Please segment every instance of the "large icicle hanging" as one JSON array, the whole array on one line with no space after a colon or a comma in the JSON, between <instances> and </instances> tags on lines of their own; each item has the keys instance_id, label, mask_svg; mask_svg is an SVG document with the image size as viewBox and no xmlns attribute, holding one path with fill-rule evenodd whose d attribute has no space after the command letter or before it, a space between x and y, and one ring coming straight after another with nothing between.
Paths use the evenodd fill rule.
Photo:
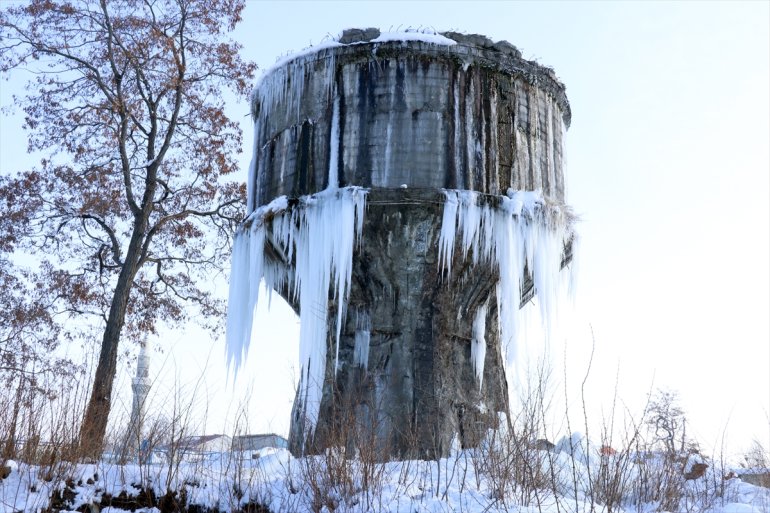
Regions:
<instances>
[{"instance_id":1,"label":"large icicle hanging","mask_svg":"<svg viewBox=\"0 0 770 513\"><path fill-rule=\"evenodd\" d=\"M553 315L559 287L562 258L565 245L573 239L572 219L563 207L548 204L539 191L508 191L507 195L494 198L496 206L492 206L486 195L474 191L460 190L444 190L446 199L439 242L439 266L450 273L456 239L459 238L462 254L475 264L480 261L493 264L499 272L497 292L501 334L501 346L506 362L506 371L510 374L517 356L516 345L522 284L527 272L531 275L538 300L541 316L547 332ZM479 372L480 347L474 346L474 367ZM474 322L474 340L482 321L478 317Z\"/></svg>"},{"instance_id":2,"label":"large icicle hanging","mask_svg":"<svg viewBox=\"0 0 770 513\"><path fill-rule=\"evenodd\" d=\"M236 370L246 353L250 342L254 310L257 304L260 281L264 279L268 291L281 288L288 279L292 296L299 303L300 317L300 354L301 376L299 387L308 428L312 433L317 421L326 367L328 324L327 314L330 288L338 305L336 342L338 347L341 325L344 321L345 307L350 287L354 246L361 233L367 191L359 187L330 188L319 193L299 198L297 205L289 210L285 196L256 210L244 223L238 232L234 243L228 315L227 346L228 364L234 363ZM288 261L294 260L294 274L289 276L287 266L269 261L264 255L264 247L269 233L272 237L271 242L282 252Z\"/></svg>"},{"instance_id":3,"label":"large icicle hanging","mask_svg":"<svg viewBox=\"0 0 770 513\"><path fill-rule=\"evenodd\" d=\"M327 189L319 193L298 198L296 207L289 209L286 199L275 208L274 202L253 212L236 235L233 250L233 265L228 315L227 349L228 363L238 368L247 351L251 336L253 316L259 292L260 281L264 279L267 290L279 289L288 291L300 310L300 359L301 371L299 401L305 417L307 429L312 432L317 422L326 367L329 295L330 287L337 304L335 362L336 371L339 349L339 340L344 319L352 271L352 257L355 240L360 236L367 190L357 187L339 188L340 99L337 93L332 66L327 66L328 98L332 105L328 183ZM262 171L262 149L257 143L261 133L269 133L274 106L281 105L284 112L299 113L302 105L308 62L319 58L319 53L313 52L306 55L297 55L266 73L252 92L251 100L255 131L255 140L248 181L247 208L250 212L258 201L256 188L257 180ZM279 264L263 257L268 235L272 244L286 261ZM334 59L333 53L322 58ZM289 288L282 286L288 281Z\"/></svg>"},{"instance_id":4,"label":"large icicle hanging","mask_svg":"<svg viewBox=\"0 0 770 513\"><path fill-rule=\"evenodd\" d=\"M304 207L296 211L300 213L299 228L293 242L296 253L296 267L294 283L294 296L299 298L301 319L300 324L300 363L303 369L300 386L307 429L312 433L317 422L326 367L328 297L331 285L338 305L336 346L338 349L340 332L352 274L352 259L355 241L361 235L366 194L366 190L356 187L349 187L342 189L329 189L313 196L304 197Z\"/></svg>"},{"instance_id":5,"label":"large icicle hanging","mask_svg":"<svg viewBox=\"0 0 770 513\"><path fill-rule=\"evenodd\" d=\"M260 283L264 279L269 284L279 285L285 278L285 271L264 260L264 245L266 237L266 222L285 211L288 206L288 200L284 195L252 212L235 234L232 252L230 286L229 290L226 341L227 365L237 371L246 355L250 341L254 310L257 304ZM268 294L272 293L272 288L268 286Z\"/></svg>"}]
</instances>

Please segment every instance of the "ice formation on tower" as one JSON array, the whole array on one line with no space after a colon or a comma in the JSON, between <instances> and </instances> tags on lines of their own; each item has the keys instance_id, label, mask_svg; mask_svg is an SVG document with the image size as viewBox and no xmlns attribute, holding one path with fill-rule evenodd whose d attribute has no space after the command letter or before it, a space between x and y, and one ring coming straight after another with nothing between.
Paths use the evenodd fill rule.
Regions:
<instances>
[{"instance_id":1,"label":"ice formation on tower","mask_svg":"<svg viewBox=\"0 0 770 513\"><path fill-rule=\"evenodd\" d=\"M288 288L300 305L300 395L310 430L315 426L326 371L329 295L337 302L335 348L338 353L340 333L346 311L355 242L361 236L367 190L359 187L330 188L319 193L299 198L292 209L285 195L255 210L243 224L234 241L228 316L227 340L228 362L238 368L248 349L260 284L263 279L268 291ZM457 244L463 257L472 259L474 265L492 265L498 270L497 299L502 338L500 343L510 373L516 359L516 342L523 280L529 273L539 300L541 315L547 327L550 322L558 292L564 247L574 239L569 213L547 204L539 192L509 190L508 195L493 198L500 204L492 207L487 195L467 190L445 190L445 202L439 240L439 265L449 274ZM480 387L483 379L487 303L477 309L473 323L472 362ZM370 321L367 314L359 312L355 340L355 361L365 369L368 358ZM295 261L295 271L290 275L288 265L275 264L265 258L264 249L267 240L282 251L284 263Z\"/></svg>"},{"instance_id":2,"label":"ice formation on tower","mask_svg":"<svg viewBox=\"0 0 770 513\"><path fill-rule=\"evenodd\" d=\"M371 322L368 312L359 311L356 315L356 326L354 352L354 361L361 368L366 369L368 366L371 331Z\"/></svg>"},{"instance_id":3,"label":"ice formation on tower","mask_svg":"<svg viewBox=\"0 0 770 513\"><path fill-rule=\"evenodd\" d=\"M516 343L520 322L520 302L524 280L529 276L532 280L533 291L537 294L542 322L548 331L554 315L560 287L566 278L558 271L563 267L564 249L570 247L576 237L573 230L574 218L566 208L548 204L539 191L515 191L509 189L506 196L495 197L498 206L491 206L488 195L466 190L444 190L446 199L439 243L439 265L450 274L455 245L459 244L463 257L472 259L473 264L492 265L498 272L497 294L501 333L501 347L506 358L509 384L517 355ZM485 330L486 304L477 311L473 326L472 358L480 385L482 381L485 346L482 342ZM572 283L572 267L567 276L568 283Z\"/></svg>"},{"instance_id":4,"label":"ice formation on tower","mask_svg":"<svg viewBox=\"0 0 770 513\"><path fill-rule=\"evenodd\" d=\"M340 38L284 59L263 75L253 93L254 149L247 185L247 218L235 236L228 316L227 363L237 369L247 351L261 283L282 296L300 316L300 376L289 438L291 452L319 451L338 441L339 419L351 413L362 434L369 429L380 443L405 455L428 457L445 454L455 434L461 433L461 444L477 444L476 432L497 426L497 412L507 412L521 319L520 306L535 294L545 324L553 317L561 267L573 257L572 219L565 204L564 137L571 115L564 88L551 70L524 59L514 45L477 35L386 33L369 28L345 30Z\"/></svg>"},{"instance_id":5,"label":"ice formation on tower","mask_svg":"<svg viewBox=\"0 0 770 513\"><path fill-rule=\"evenodd\" d=\"M326 367L327 315L330 289L337 304L337 348L350 282L354 245L361 232L367 190L358 187L328 188L317 194L300 197L291 209L285 195L255 210L243 224L234 239L227 327L227 363L238 369L248 349L251 337L253 314L258 302L259 285L263 279L269 292L288 286L300 309L300 353L301 375L299 387L302 393L306 417L312 429L316 422ZM264 257L265 244L268 239L281 251L286 262L295 262L294 272L289 275L289 267L274 263Z\"/></svg>"}]
</instances>

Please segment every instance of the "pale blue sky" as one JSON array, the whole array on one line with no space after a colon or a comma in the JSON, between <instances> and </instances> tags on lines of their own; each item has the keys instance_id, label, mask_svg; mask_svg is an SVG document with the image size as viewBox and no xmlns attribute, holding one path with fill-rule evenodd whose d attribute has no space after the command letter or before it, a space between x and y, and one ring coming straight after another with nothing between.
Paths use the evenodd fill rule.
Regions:
<instances>
[{"instance_id":1,"label":"pale blue sky","mask_svg":"<svg viewBox=\"0 0 770 513\"><path fill-rule=\"evenodd\" d=\"M572 401L585 369L593 325L597 349L587 388L592 410L608 405L618 372L620 398L632 407L640 405L651 386L678 390L694 435L710 448L726 428L733 449L746 448L754 436L770 444L770 73L770 2L266 2L250 1L237 32L246 56L267 69L278 57L316 43L349 27L377 26L384 30L420 26L482 34L514 43L526 57L552 67L566 85L573 115L567 141L567 200L581 216L581 271L575 312L564 317L557 347L567 353L567 386ZM291 317L274 309L270 315L260 311L252 352L237 383L256 387L250 406L254 430L286 430L291 399L297 325ZM180 379L194 381L193 370L203 367L213 344L206 381L213 401L208 415L218 420L233 393L219 391L224 367L224 339L190 344L188 335L168 335ZM18 118L3 118L0 124L0 169L5 173L25 164ZM242 160L242 180L250 157L251 126L244 123L247 144ZM232 103L231 114L247 121L248 105ZM15 83L1 82L0 98L4 106Z\"/></svg>"}]
</instances>

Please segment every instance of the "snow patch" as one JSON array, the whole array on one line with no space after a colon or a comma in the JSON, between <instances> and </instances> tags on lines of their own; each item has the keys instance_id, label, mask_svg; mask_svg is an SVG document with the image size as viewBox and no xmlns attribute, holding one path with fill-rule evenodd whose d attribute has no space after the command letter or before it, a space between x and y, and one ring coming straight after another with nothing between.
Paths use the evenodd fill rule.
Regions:
<instances>
[{"instance_id":1,"label":"snow patch","mask_svg":"<svg viewBox=\"0 0 770 513\"><path fill-rule=\"evenodd\" d=\"M458 43L457 42L440 34L435 32L406 31L404 32L382 32L380 36L370 41L373 43L379 43L397 41L395 42L418 41L432 44L448 46L455 45Z\"/></svg>"},{"instance_id":2,"label":"snow patch","mask_svg":"<svg viewBox=\"0 0 770 513\"><path fill-rule=\"evenodd\" d=\"M340 511L377 511L383 513L458 511L473 513L508 511L551 513L605 511L594 483L595 462L589 467L583 458L573 459L565 452L531 451L528 462L534 470L550 479L533 494L521 494L516 486L501 487L497 474L488 471L490 459L484 455L502 456L511 452L506 446L506 418L501 416L501 431L492 432L481 441L481 449L460 449L457 437L453 438L451 456L435 460L388 461L371 467L358 456L345 461L344 475L352 485L343 492L321 479L334 471L339 472L343 454L338 448L321 455L295 459L287 449L267 449L254 459L234 453L213 453L175 457L171 464L164 457L158 462L118 464L110 459L91 465L72 463L65 474L50 479L51 469L20 462L19 469L0 482L0 513L34 513L50 509L52 496L70 487L75 498L62 504L62 511L88 510L90 504L98 504L109 496L135 496L141 487L160 497L169 490L186 496L187 504L201 510L248 510L258 503L271 511L311 511L314 498L313 491L319 490L338 501ZM770 502L770 490L734 479L721 482L721 496L715 498L703 482L687 481L683 489L687 501L686 508L675 510L715 513L766 513ZM630 466L617 512L660 511L660 501L644 502L638 491L650 474L659 471L650 460L642 459ZM159 513L158 508L137 508L138 513ZM116 513L126 511L106 506L102 513ZM621 463L609 456L608 464L615 466ZM365 469L375 469L374 479ZM587 444L583 438L577 438L576 443ZM309 490L316 483L322 487Z\"/></svg>"}]
</instances>

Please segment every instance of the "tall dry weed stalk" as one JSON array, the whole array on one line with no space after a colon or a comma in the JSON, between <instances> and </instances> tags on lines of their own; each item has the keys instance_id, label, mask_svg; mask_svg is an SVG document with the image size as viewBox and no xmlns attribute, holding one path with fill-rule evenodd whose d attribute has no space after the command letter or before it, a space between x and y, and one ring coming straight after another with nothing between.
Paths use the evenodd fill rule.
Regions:
<instances>
[{"instance_id":1,"label":"tall dry weed stalk","mask_svg":"<svg viewBox=\"0 0 770 513\"><path fill-rule=\"evenodd\" d=\"M337 409L338 414L334 426L327 435L328 447L319 455L308 455L298 460L300 484L307 492L309 511L317 512L325 508L329 511L346 511L355 507L364 511L374 511L382 496L388 454L377 440L377 426L359 426L353 407L342 407Z\"/></svg>"}]
</instances>

